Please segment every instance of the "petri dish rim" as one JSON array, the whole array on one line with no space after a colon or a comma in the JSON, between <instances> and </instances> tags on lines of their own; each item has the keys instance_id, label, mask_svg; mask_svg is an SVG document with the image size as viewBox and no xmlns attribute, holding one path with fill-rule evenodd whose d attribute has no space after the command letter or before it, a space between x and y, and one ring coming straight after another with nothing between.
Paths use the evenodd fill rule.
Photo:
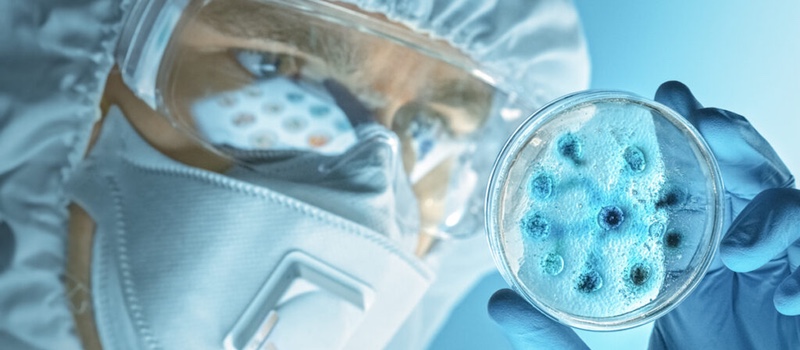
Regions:
<instances>
[{"instance_id":1,"label":"petri dish rim","mask_svg":"<svg viewBox=\"0 0 800 350\"><path fill-rule=\"evenodd\" d=\"M495 264L503 277L512 288L532 305L553 320L572 327L594 331L614 331L636 327L654 320L671 311L695 289L708 270L714 258L722 234L724 214L724 188L719 168L710 148L697 130L682 116L667 106L625 91L607 90L588 90L566 95L547 104L535 112L519 125L509 138L496 159L490 176L486 194L485 227L487 238ZM523 283L511 270L502 240L498 214L510 171L516 160L515 156L529 143L534 131L562 113L590 104L604 101L636 104L659 113L674 126L679 129L700 155L698 161L710 178L706 181L710 206L713 211L705 227L711 230L707 246L698 248L695 252L703 255L694 271L674 293L662 299L660 297L644 306L620 315L608 317L596 317L580 316L561 311L538 300L525 288Z\"/></svg>"}]
</instances>

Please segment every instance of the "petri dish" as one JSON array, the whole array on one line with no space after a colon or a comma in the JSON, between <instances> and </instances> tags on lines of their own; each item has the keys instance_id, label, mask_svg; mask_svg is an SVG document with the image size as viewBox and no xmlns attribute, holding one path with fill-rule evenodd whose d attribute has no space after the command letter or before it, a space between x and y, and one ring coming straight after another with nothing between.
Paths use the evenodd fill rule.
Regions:
<instances>
[{"instance_id":1,"label":"petri dish","mask_svg":"<svg viewBox=\"0 0 800 350\"><path fill-rule=\"evenodd\" d=\"M549 317L569 326L588 330L609 331L634 327L653 320L677 306L701 280L710 265L721 235L724 212L723 188L717 164L708 146L688 121L664 105L626 92L608 91L586 91L566 96L547 105L523 122L506 143L493 168L487 193L486 227L492 254L501 273L512 288Z\"/></svg>"}]
</instances>

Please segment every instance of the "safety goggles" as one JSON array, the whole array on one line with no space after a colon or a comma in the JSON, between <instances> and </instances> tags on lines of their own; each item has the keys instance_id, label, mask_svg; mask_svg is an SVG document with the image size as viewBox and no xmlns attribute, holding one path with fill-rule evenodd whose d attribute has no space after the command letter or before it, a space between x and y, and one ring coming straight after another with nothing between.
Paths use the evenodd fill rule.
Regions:
<instances>
[{"instance_id":1,"label":"safety goggles","mask_svg":"<svg viewBox=\"0 0 800 350\"><path fill-rule=\"evenodd\" d=\"M397 138L371 141L392 143L402 158L404 169L417 197L424 233L441 236L469 236L482 230L483 195L494 157L522 115L532 111L530 104L516 93L511 83L442 42L343 3L314 0L154 0L136 2L123 30L116 57L125 83L139 98L210 150L246 166L261 154L309 152L338 157L365 143L359 131L362 125L379 124L392 132Z\"/></svg>"}]
</instances>

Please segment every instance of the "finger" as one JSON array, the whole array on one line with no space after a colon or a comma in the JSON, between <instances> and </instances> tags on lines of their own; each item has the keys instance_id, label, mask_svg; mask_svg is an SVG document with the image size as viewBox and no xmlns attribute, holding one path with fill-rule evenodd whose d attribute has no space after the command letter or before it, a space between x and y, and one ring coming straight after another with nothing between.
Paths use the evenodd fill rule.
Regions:
<instances>
[{"instance_id":1,"label":"finger","mask_svg":"<svg viewBox=\"0 0 800 350\"><path fill-rule=\"evenodd\" d=\"M795 242L800 236L800 191L793 189L782 188L766 190L755 197L744 209L734 221L720 245L720 256L724 264L733 271L740 272L746 272L754 270L764 265Z\"/></svg>"},{"instance_id":2,"label":"finger","mask_svg":"<svg viewBox=\"0 0 800 350\"><path fill-rule=\"evenodd\" d=\"M743 199L750 199L765 189L792 186L794 181L789 171L769 144L752 126L744 117L728 111L714 108L704 108L696 99L688 87L678 81L670 81L661 85L656 93L655 100L671 108L686 118L702 134L718 161L726 189Z\"/></svg>"},{"instance_id":3,"label":"finger","mask_svg":"<svg viewBox=\"0 0 800 350\"><path fill-rule=\"evenodd\" d=\"M694 121L691 119L695 110L703 108L703 107L697 100L687 86L680 82L676 81L669 81L662 84L658 89L655 95L655 100L669 107L680 114L694 125Z\"/></svg>"},{"instance_id":4,"label":"finger","mask_svg":"<svg viewBox=\"0 0 800 350\"><path fill-rule=\"evenodd\" d=\"M533 307L513 291L508 289L501 289L492 296L489 302L488 309L490 315L500 326L516 349L589 349L574 331L568 327L552 320Z\"/></svg>"},{"instance_id":5,"label":"finger","mask_svg":"<svg viewBox=\"0 0 800 350\"><path fill-rule=\"evenodd\" d=\"M794 179L790 172L767 141L756 131L744 117L728 111L711 108L706 108L694 111L695 126L707 142L718 162L726 190L744 199L751 199L765 189L794 186Z\"/></svg>"},{"instance_id":6,"label":"finger","mask_svg":"<svg viewBox=\"0 0 800 350\"><path fill-rule=\"evenodd\" d=\"M773 300L776 309L782 314L790 316L800 315L800 269L796 270L779 285L775 292Z\"/></svg>"}]
</instances>

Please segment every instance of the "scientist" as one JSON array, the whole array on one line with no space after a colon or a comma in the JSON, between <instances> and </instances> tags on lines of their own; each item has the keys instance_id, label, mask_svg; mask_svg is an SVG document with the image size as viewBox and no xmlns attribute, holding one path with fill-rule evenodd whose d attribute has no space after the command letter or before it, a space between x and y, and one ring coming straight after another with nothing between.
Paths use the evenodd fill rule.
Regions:
<instances>
[{"instance_id":1,"label":"scientist","mask_svg":"<svg viewBox=\"0 0 800 350\"><path fill-rule=\"evenodd\" d=\"M0 3L0 342L2 349L374 349L378 348L421 349L432 339L461 295L493 267L482 233L482 203L488 172L500 146L523 117L555 97L587 87L589 61L573 4L566 0L510 1L137 0L34 1L13 0Z\"/></svg>"},{"instance_id":2,"label":"scientist","mask_svg":"<svg viewBox=\"0 0 800 350\"><path fill-rule=\"evenodd\" d=\"M769 144L742 116L722 109L703 107L686 86L678 82L667 82L658 89L655 99L685 116L703 136L717 159L724 182L730 215L726 222L727 232L721 242L717 259L698 286L677 308L655 321L649 344L649 349L800 349L800 279L800 240L800 191L794 189L795 179ZM500 325L517 349L588 349L573 330L545 316L512 291L507 289L496 292L489 302L489 314Z\"/></svg>"}]
</instances>

